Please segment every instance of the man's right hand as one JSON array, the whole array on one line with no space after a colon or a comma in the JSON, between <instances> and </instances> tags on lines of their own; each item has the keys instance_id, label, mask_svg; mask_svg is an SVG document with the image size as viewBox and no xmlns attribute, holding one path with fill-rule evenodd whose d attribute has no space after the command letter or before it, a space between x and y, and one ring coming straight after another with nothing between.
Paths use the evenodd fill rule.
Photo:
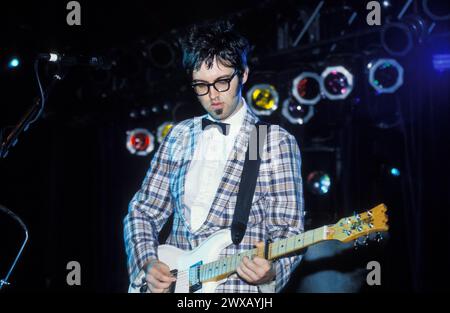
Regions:
<instances>
[{"instance_id":1,"label":"man's right hand","mask_svg":"<svg viewBox=\"0 0 450 313\"><path fill-rule=\"evenodd\" d=\"M176 281L176 277L173 277L168 266L164 263L157 260L150 260L145 267L146 271L146 280L151 293L159 293L168 292L169 288L172 283Z\"/></svg>"}]
</instances>

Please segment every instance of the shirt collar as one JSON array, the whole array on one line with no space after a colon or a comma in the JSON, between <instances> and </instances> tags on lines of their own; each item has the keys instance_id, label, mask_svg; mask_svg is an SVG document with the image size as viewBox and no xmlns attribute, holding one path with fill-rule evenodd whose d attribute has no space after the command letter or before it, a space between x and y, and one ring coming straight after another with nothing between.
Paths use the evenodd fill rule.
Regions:
<instances>
[{"instance_id":1,"label":"shirt collar","mask_svg":"<svg viewBox=\"0 0 450 313\"><path fill-rule=\"evenodd\" d=\"M223 120L217 120L213 118L210 114L207 114L207 118L213 121L225 123L230 124L230 132L234 133L238 132L244 120L247 109L247 105L245 99L241 97L242 105L242 106L230 116Z\"/></svg>"}]
</instances>

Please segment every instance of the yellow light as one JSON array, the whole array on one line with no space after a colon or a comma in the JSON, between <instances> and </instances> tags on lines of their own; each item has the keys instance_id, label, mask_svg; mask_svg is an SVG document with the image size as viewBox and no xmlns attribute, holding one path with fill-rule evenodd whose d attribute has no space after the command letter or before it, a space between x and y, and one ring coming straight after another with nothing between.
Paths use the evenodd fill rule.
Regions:
<instances>
[{"instance_id":1,"label":"yellow light","mask_svg":"<svg viewBox=\"0 0 450 313\"><path fill-rule=\"evenodd\" d=\"M276 101L271 89L260 89L258 88L253 91L252 96L253 103L254 103L256 107L266 110L272 110L275 105Z\"/></svg>"},{"instance_id":2,"label":"yellow light","mask_svg":"<svg viewBox=\"0 0 450 313\"><path fill-rule=\"evenodd\" d=\"M162 132L162 137L164 138L173 126L172 124L168 124L170 125L165 125Z\"/></svg>"},{"instance_id":3,"label":"yellow light","mask_svg":"<svg viewBox=\"0 0 450 313\"><path fill-rule=\"evenodd\" d=\"M172 122L166 122L164 123L158 127L157 134L158 143L161 143L166 135L168 134L170 130L174 125Z\"/></svg>"},{"instance_id":4,"label":"yellow light","mask_svg":"<svg viewBox=\"0 0 450 313\"><path fill-rule=\"evenodd\" d=\"M256 84L246 93L247 102L253 113L257 115L264 116L268 116L272 114L277 109L279 100L279 96L277 91L273 85L267 84Z\"/></svg>"}]
</instances>

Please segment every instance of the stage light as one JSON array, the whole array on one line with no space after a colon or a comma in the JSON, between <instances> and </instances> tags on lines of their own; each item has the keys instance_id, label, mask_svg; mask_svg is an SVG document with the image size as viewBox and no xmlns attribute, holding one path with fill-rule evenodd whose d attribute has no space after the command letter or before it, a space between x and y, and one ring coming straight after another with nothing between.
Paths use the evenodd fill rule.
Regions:
<instances>
[{"instance_id":1,"label":"stage light","mask_svg":"<svg viewBox=\"0 0 450 313\"><path fill-rule=\"evenodd\" d=\"M170 111L170 110L172 106L169 102L165 102L163 105L163 110L166 111Z\"/></svg>"},{"instance_id":2,"label":"stage light","mask_svg":"<svg viewBox=\"0 0 450 313\"><path fill-rule=\"evenodd\" d=\"M382 6L386 8L391 6L391 5L390 1L386 0L384 0L382 4L384 5Z\"/></svg>"},{"instance_id":3,"label":"stage light","mask_svg":"<svg viewBox=\"0 0 450 313\"><path fill-rule=\"evenodd\" d=\"M170 130L174 125L174 123L172 122L165 122L157 128L157 139L158 143L161 143L166 135L168 134Z\"/></svg>"},{"instance_id":4,"label":"stage light","mask_svg":"<svg viewBox=\"0 0 450 313\"><path fill-rule=\"evenodd\" d=\"M140 109L140 113L141 117L148 117L152 111L151 110L151 109L147 107L143 107Z\"/></svg>"},{"instance_id":5,"label":"stage light","mask_svg":"<svg viewBox=\"0 0 450 313\"><path fill-rule=\"evenodd\" d=\"M424 42L425 37L428 33L428 28L424 19L418 16L406 16L402 18L401 22L389 22L384 25L381 31L381 43L385 51L394 56L404 56L410 52L415 42L420 44Z\"/></svg>"},{"instance_id":6,"label":"stage light","mask_svg":"<svg viewBox=\"0 0 450 313\"><path fill-rule=\"evenodd\" d=\"M130 153L141 156L145 156L151 153L154 149L155 144L154 143L154 137L147 129L138 128L133 130L127 131L127 141L126 146Z\"/></svg>"},{"instance_id":7,"label":"stage light","mask_svg":"<svg viewBox=\"0 0 450 313\"><path fill-rule=\"evenodd\" d=\"M320 171L313 171L307 176L307 180L306 184L309 191L314 194L319 195L324 195L328 193L331 187L331 181L330 177L327 173Z\"/></svg>"},{"instance_id":8,"label":"stage light","mask_svg":"<svg viewBox=\"0 0 450 313\"><path fill-rule=\"evenodd\" d=\"M136 109L132 109L129 113L129 117L133 119L137 119L139 115L138 111Z\"/></svg>"},{"instance_id":9,"label":"stage light","mask_svg":"<svg viewBox=\"0 0 450 313\"><path fill-rule=\"evenodd\" d=\"M283 101L282 114L290 123L300 125L306 124L314 115L314 106L308 105L302 105L297 102L293 99L290 98Z\"/></svg>"},{"instance_id":10,"label":"stage light","mask_svg":"<svg viewBox=\"0 0 450 313\"><path fill-rule=\"evenodd\" d=\"M372 87L379 93L393 93L401 87L403 83L404 72L403 68L396 60L388 58L382 58L368 64L369 74L369 82Z\"/></svg>"},{"instance_id":11,"label":"stage light","mask_svg":"<svg viewBox=\"0 0 450 313\"><path fill-rule=\"evenodd\" d=\"M400 172L398 168L393 167L393 168L390 169L390 174L393 176L398 177L400 176Z\"/></svg>"},{"instance_id":12,"label":"stage light","mask_svg":"<svg viewBox=\"0 0 450 313\"><path fill-rule=\"evenodd\" d=\"M450 20L450 4L448 1L436 0L423 0L422 2L422 6L424 11L433 21L437 21Z\"/></svg>"},{"instance_id":13,"label":"stage light","mask_svg":"<svg viewBox=\"0 0 450 313\"><path fill-rule=\"evenodd\" d=\"M322 78L318 74L311 72L303 72L293 80L292 89L292 93L299 103L309 105L314 105L320 101L321 97L321 84Z\"/></svg>"},{"instance_id":14,"label":"stage light","mask_svg":"<svg viewBox=\"0 0 450 313\"><path fill-rule=\"evenodd\" d=\"M345 67L341 66L330 66L325 69L321 74L322 80L322 91L328 99L333 100L345 99L350 94L353 89L353 76Z\"/></svg>"},{"instance_id":15,"label":"stage light","mask_svg":"<svg viewBox=\"0 0 450 313\"><path fill-rule=\"evenodd\" d=\"M436 54L434 55L433 56L433 66L435 70L442 72L450 69L450 54Z\"/></svg>"},{"instance_id":16,"label":"stage light","mask_svg":"<svg viewBox=\"0 0 450 313\"><path fill-rule=\"evenodd\" d=\"M279 96L277 91L272 85L266 84L257 84L252 87L247 93L247 102L254 113L258 115L266 116L270 115L277 109L279 100Z\"/></svg>"},{"instance_id":17,"label":"stage light","mask_svg":"<svg viewBox=\"0 0 450 313\"><path fill-rule=\"evenodd\" d=\"M20 64L20 60L16 57L13 57L8 63L8 68L11 69L17 68Z\"/></svg>"},{"instance_id":18,"label":"stage light","mask_svg":"<svg viewBox=\"0 0 450 313\"><path fill-rule=\"evenodd\" d=\"M146 52L152 64L157 68L162 69L166 69L170 67L175 63L176 59L175 51L173 45L168 41L159 39L149 44L146 48Z\"/></svg>"}]
</instances>

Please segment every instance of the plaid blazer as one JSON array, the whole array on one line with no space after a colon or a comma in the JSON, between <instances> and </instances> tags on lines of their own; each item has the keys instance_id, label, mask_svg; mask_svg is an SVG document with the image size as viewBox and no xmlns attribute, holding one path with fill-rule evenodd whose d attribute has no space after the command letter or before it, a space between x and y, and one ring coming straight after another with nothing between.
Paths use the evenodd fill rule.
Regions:
<instances>
[{"instance_id":1,"label":"plaid blazer","mask_svg":"<svg viewBox=\"0 0 450 313\"><path fill-rule=\"evenodd\" d=\"M130 280L133 281L146 262L151 258L157 258L158 234L170 215L174 213L173 227L166 243L184 250L190 250L196 247L212 234L223 228L230 228L236 203L238 189L251 130L258 119L248 108L243 123L225 167L224 174L206 220L202 226L194 232L189 228L190 214L187 207L183 203L185 177L201 131L201 120L206 115L185 120L175 125L166 136L153 157L150 167L140 188L130 202L128 213L124 220L124 236ZM264 148L268 157L262 159L245 235L241 243L227 247L222 253L223 257L254 248L254 243L268 239L275 240L296 235L304 231L303 216L303 189L301 171L301 155L295 137L277 125L271 125ZM276 272L275 291L279 292L289 280L291 273L301 259L300 255L280 258L274 262ZM251 285L240 279L235 272L224 284L218 286L217 292L261 292L259 286Z\"/></svg>"}]
</instances>

